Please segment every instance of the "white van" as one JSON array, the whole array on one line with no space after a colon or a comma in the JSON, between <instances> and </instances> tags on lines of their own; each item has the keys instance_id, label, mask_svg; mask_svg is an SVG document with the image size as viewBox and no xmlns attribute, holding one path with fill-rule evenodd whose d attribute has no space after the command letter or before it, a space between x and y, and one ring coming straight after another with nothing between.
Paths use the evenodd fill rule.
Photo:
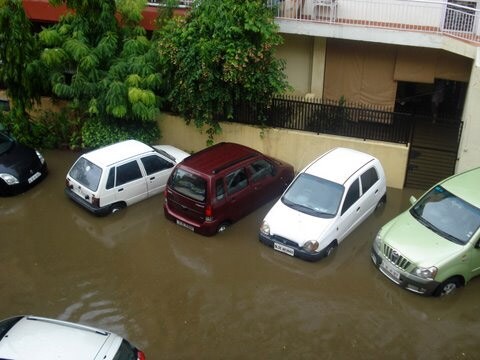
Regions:
<instances>
[{"instance_id":1,"label":"white van","mask_svg":"<svg viewBox=\"0 0 480 360\"><path fill-rule=\"evenodd\" d=\"M176 164L191 155L170 145L157 145L152 147L136 140L127 140L92 151L80 156L67 174L65 192L71 199L96 215L104 215L118 211L125 207L164 191L169 176Z\"/></svg>"},{"instance_id":2,"label":"white van","mask_svg":"<svg viewBox=\"0 0 480 360\"><path fill-rule=\"evenodd\" d=\"M347 236L381 204L386 203L386 181L384 171L379 160L371 155L351 149L343 148L336 148L326 153L315 160L300 172L281 197L267 214L260 228L259 237L260 241L276 250L291 256L295 256L305 260L314 261L331 254L341 241Z\"/></svg>"}]
</instances>

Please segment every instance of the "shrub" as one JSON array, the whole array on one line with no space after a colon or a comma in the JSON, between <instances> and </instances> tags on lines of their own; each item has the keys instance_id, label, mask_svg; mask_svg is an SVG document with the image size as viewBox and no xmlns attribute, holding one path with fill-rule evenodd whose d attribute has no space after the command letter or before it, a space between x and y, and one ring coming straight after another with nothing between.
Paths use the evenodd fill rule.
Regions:
<instances>
[{"instance_id":1,"label":"shrub","mask_svg":"<svg viewBox=\"0 0 480 360\"><path fill-rule=\"evenodd\" d=\"M117 118L115 121L94 118L86 121L82 129L82 140L84 148L96 148L124 140L131 139L135 139L150 144L156 143L161 136L161 134L156 122L151 121L145 122L119 121Z\"/></svg>"}]
</instances>

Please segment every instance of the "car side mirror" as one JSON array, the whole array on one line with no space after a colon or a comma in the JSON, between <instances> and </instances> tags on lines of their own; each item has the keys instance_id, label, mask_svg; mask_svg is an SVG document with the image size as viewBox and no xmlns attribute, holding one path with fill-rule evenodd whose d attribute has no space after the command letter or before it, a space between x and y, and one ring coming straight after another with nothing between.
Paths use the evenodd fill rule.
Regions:
<instances>
[{"instance_id":1,"label":"car side mirror","mask_svg":"<svg viewBox=\"0 0 480 360\"><path fill-rule=\"evenodd\" d=\"M412 196L410 196L409 201L411 205L412 203L412 205L417 201L416 196L415 198L412 194Z\"/></svg>"}]
</instances>

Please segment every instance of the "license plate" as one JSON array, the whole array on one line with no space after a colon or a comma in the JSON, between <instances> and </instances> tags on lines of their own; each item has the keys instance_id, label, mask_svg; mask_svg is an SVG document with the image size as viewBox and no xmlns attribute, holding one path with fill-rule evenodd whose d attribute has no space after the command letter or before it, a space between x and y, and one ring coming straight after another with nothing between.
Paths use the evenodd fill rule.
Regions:
<instances>
[{"instance_id":1,"label":"license plate","mask_svg":"<svg viewBox=\"0 0 480 360\"><path fill-rule=\"evenodd\" d=\"M388 273L391 277L397 280L401 279L400 278L400 274L393 265L389 263L390 262L384 260L383 262L382 260L381 266L380 264L381 269Z\"/></svg>"},{"instance_id":2,"label":"license plate","mask_svg":"<svg viewBox=\"0 0 480 360\"><path fill-rule=\"evenodd\" d=\"M190 225L185 223L185 222L178 220L176 220L176 224L177 224L192 231L194 231L194 227Z\"/></svg>"},{"instance_id":3,"label":"license plate","mask_svg":"<svg viewBox=\"0 0 480 360\"><path fill-rule=\"evenodd\" d=\"M294 256L294 249L277 243L274 243L274 249L281 252L291 256Z\"/></svg>"},{"instance_id":4,"label":"license plate","mask_svg":"<svg viewBox=\"0 0 480 360\"><path fill-rule=\"evenodd\" d=\"M28 179L28 183L32 183L33 182L41 176L41 174L42 173L38 172L36 173L29 178Z\"/></svg>"}]
</instances>

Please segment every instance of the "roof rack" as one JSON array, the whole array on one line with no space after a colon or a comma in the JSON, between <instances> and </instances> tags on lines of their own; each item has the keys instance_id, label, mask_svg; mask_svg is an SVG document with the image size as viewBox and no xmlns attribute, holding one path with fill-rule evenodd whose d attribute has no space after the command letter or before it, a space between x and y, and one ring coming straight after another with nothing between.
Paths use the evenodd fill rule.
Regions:
<instances>
[{"instance_id":1,"label":"roof rack","mask_svg":"<svg viewBox=\"0 0 480 360\"><path fill-rule=\"evenodd\" d=\"M256 154L250 154L240 158L236 159L221 166L217 168L212 170L212 174L216 174L223 170L224 170L234 165L243 161L251 158L256 156Z\"/></svg>"}]
</instances>

